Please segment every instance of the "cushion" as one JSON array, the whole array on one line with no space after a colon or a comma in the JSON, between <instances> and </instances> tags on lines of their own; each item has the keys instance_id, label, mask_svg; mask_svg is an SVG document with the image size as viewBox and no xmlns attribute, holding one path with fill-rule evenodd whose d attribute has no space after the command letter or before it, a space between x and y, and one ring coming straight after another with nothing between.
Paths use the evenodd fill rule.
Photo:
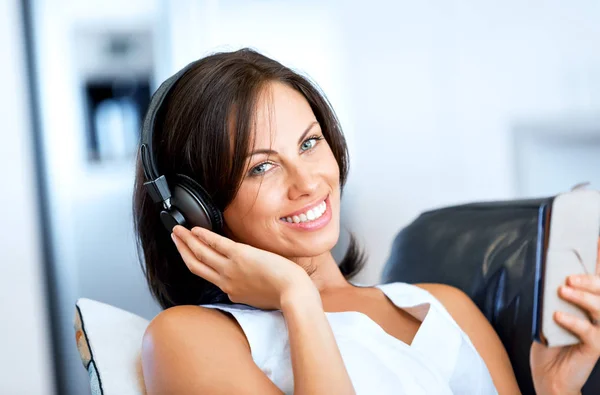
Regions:
<instances>
[{"instance_id":1,"label":"cushion","mask_svg":"<svg viewBox=\"0 0 600 395\"><path fill-rule=\"evenodd\" d=\"M146 395L141 366L141 350L142 338L150 321L129 312L107 304L81 297L76 303L76 307L74 323L76 344L84 366L90 376L91 395Z\"/></svg>"}]
</instances>

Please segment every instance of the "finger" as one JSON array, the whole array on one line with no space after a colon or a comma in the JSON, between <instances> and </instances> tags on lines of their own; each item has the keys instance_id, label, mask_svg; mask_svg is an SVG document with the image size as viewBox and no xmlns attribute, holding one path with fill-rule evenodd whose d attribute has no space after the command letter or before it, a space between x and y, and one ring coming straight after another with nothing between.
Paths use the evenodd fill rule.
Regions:
<instances>
[{"instance_id":1,"label":"finger","mask_svg":"<svg viewBox=\"0 0 600 395\"><path fill-rule=\"evenodd\" d=\"M589 347L596 353L600 353L600 339L599 328L593 325L589 320L577 317L571 314L564 312L556 312L554 315L554 319L559 325L568 330L578 337L583 343L584 347Z\"/></svg>"},{"instance_id":2,"label":"finger","mask_svg":"<svg viewBox=\"0 0 600 395\"><path fill-rule=\"evenodd\" d=\"M227 258L216 251L196 236L190 231L182 226L178 225L173 228L173 232L186 243L187 247L193 252L199 261L207 265L219 273L223 273L223 268L227 263Z\"/></svg>"},{"instance_id":3,"label":"finger","mask_svg":"<svg viewBox=\"0 0 600 395\"><path fill-rule=\"evenodd\" d=\"M191 232L206 244L219 253L226 257L230 257L234 252L236 248L236 243L230 239L222 236L216 233L201 227L194 227Z\"/></svg>"},{"instance_id":4,"label":"finger","mask_svg":"<svg viewBox=\"0 0 600 395\"><path fill-rule=\"evenodd\" d=\"M220 282L220 277L219 273L207 265L199 261L193 251L187 246L183 240L173 233L172 234L173 240L181 256L189 270L194 274L218 286Z\"/></svg>"},{"instance_id":5,"label":"finger","mask_svg":"<svg viewBox=\"0 0 600 395\"><path fill-rule=\"evenodd\" d=\"M568 285L574 288L600 295L600 276L591 274L583 274L581 275L572 275L568 277L567 282Z\"/></svg>"},{"instance_id":6,"label":"finger","mask_svg":"<svg viewBox=\"0 0 600 395\"><path fill-rule=\"evenodd\" d=\"M581 290L566 286L560 286L560 296L585 310L593 319L600 319L600 295Z\"/></svg>"}]
</instances>

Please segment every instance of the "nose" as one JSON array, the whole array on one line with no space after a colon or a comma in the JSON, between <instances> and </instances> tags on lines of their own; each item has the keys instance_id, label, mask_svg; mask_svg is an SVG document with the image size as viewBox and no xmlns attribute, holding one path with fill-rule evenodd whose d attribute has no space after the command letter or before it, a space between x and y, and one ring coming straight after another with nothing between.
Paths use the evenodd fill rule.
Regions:
<instances>
[{"instance_id":1,"label":"nose","mask_svg":"<svg viewBox=\"0 0 600 395\"><path fill-rule=\"evenodd\" d=\"M290 180L289 181L288 198L291 200L296 200L305 196L308 197L315 194L318 190L318 169L311 166L305 162L292 168L289 173Z\"/></svg>"}]
</instances>

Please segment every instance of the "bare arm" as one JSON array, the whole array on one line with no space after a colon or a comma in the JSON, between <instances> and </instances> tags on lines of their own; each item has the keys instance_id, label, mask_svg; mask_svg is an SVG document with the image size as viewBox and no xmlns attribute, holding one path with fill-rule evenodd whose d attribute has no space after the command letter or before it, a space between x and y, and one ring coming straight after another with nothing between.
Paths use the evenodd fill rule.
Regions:
<instances>
[{"instance_id":1,"label":"bare arm","mask_svg":"<svg viewBox=\"0 0 600 395\"><path fill-rule=\"evenodd\" d=\"M288 329L294 378L294 394L332 394L349 395L355 393L331 328L323 309L321 299L315 287L310 288L296 288L282 296L282 310Z\"/></svg>"},{"instance_id":2,"label":"bare arm","mask_svg":"<svg viewBox=\"0 0 600 395\"><path fill-rule=\"evenodd\" d=\"M211 395L232 394L249 395L259 394L272 395L283 394L259 368L252 359L249 345L243 331L235 321L219 311L195 306L178 306L160 313L150 324L144 337L142 348L142 365L147 394L194 395L206 393ZM288 329L294 380L294 395L355 394L330 326L323 310L318 290L308 287L296 287L282 295L282 310Z\"/></svg>"},{"instance_id":3,"label":"bare arm","mask_svg":"<svg viewBox=\"0 0 600 395\"><path fill-rule=\"evenodd\" d=\"M509 359L505 349L494 329L479 309L463 291L449 285L428 283L416 285L428 291L442 303L446 309L461 328L468 336L487 366L499 395L510 394L521 394Z\"/></svg>"},{"instance_id":4,"label":"bare arm","mask_svg":"<svg viewBox=\"0 0 600 395\"><path fill-rule=\"evenodd\" d=\"M145 333L142 345L142 368L147 395L196 395L200 394L223 395L233 394L248 395L254 394L281 395L282 393L257 366L252 359L248 343L242 330L233 319L216 310L194 306L177 306L164 311L152 320Z\"/></svg>"}]
</instances>

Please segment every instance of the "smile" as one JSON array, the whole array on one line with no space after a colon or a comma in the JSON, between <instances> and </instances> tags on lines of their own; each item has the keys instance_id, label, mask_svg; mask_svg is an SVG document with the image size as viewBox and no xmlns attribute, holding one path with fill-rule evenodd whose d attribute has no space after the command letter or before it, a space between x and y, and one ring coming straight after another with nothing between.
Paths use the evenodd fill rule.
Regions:
<instances>
[{"instance_id":1,"label":"smile","mask_svg":"<svg viewBox=\"0 0 600 395\"><path fill-rule=\"evenodd\" d=\"M286 221L290 223L296 223L312 221L317 219L321 217L325 213L327 206L324 199L321 203L311 209L307 210L306 212L291 216L285 217L280 220Z\"/></svg>"},{"instance_id":2,"label":"smile","mask_svg":"<svg viewBox=\"0 0 600 395\"><path fill-rule=\"evenodd\" d=\"M302 212L296 212L286 217L279 218L280 220L290 226L298 229L313 230L319 229L327 224L331 219L331 211L329 197L328 195L325 199Z\"/></svg>"}]
</instances>

